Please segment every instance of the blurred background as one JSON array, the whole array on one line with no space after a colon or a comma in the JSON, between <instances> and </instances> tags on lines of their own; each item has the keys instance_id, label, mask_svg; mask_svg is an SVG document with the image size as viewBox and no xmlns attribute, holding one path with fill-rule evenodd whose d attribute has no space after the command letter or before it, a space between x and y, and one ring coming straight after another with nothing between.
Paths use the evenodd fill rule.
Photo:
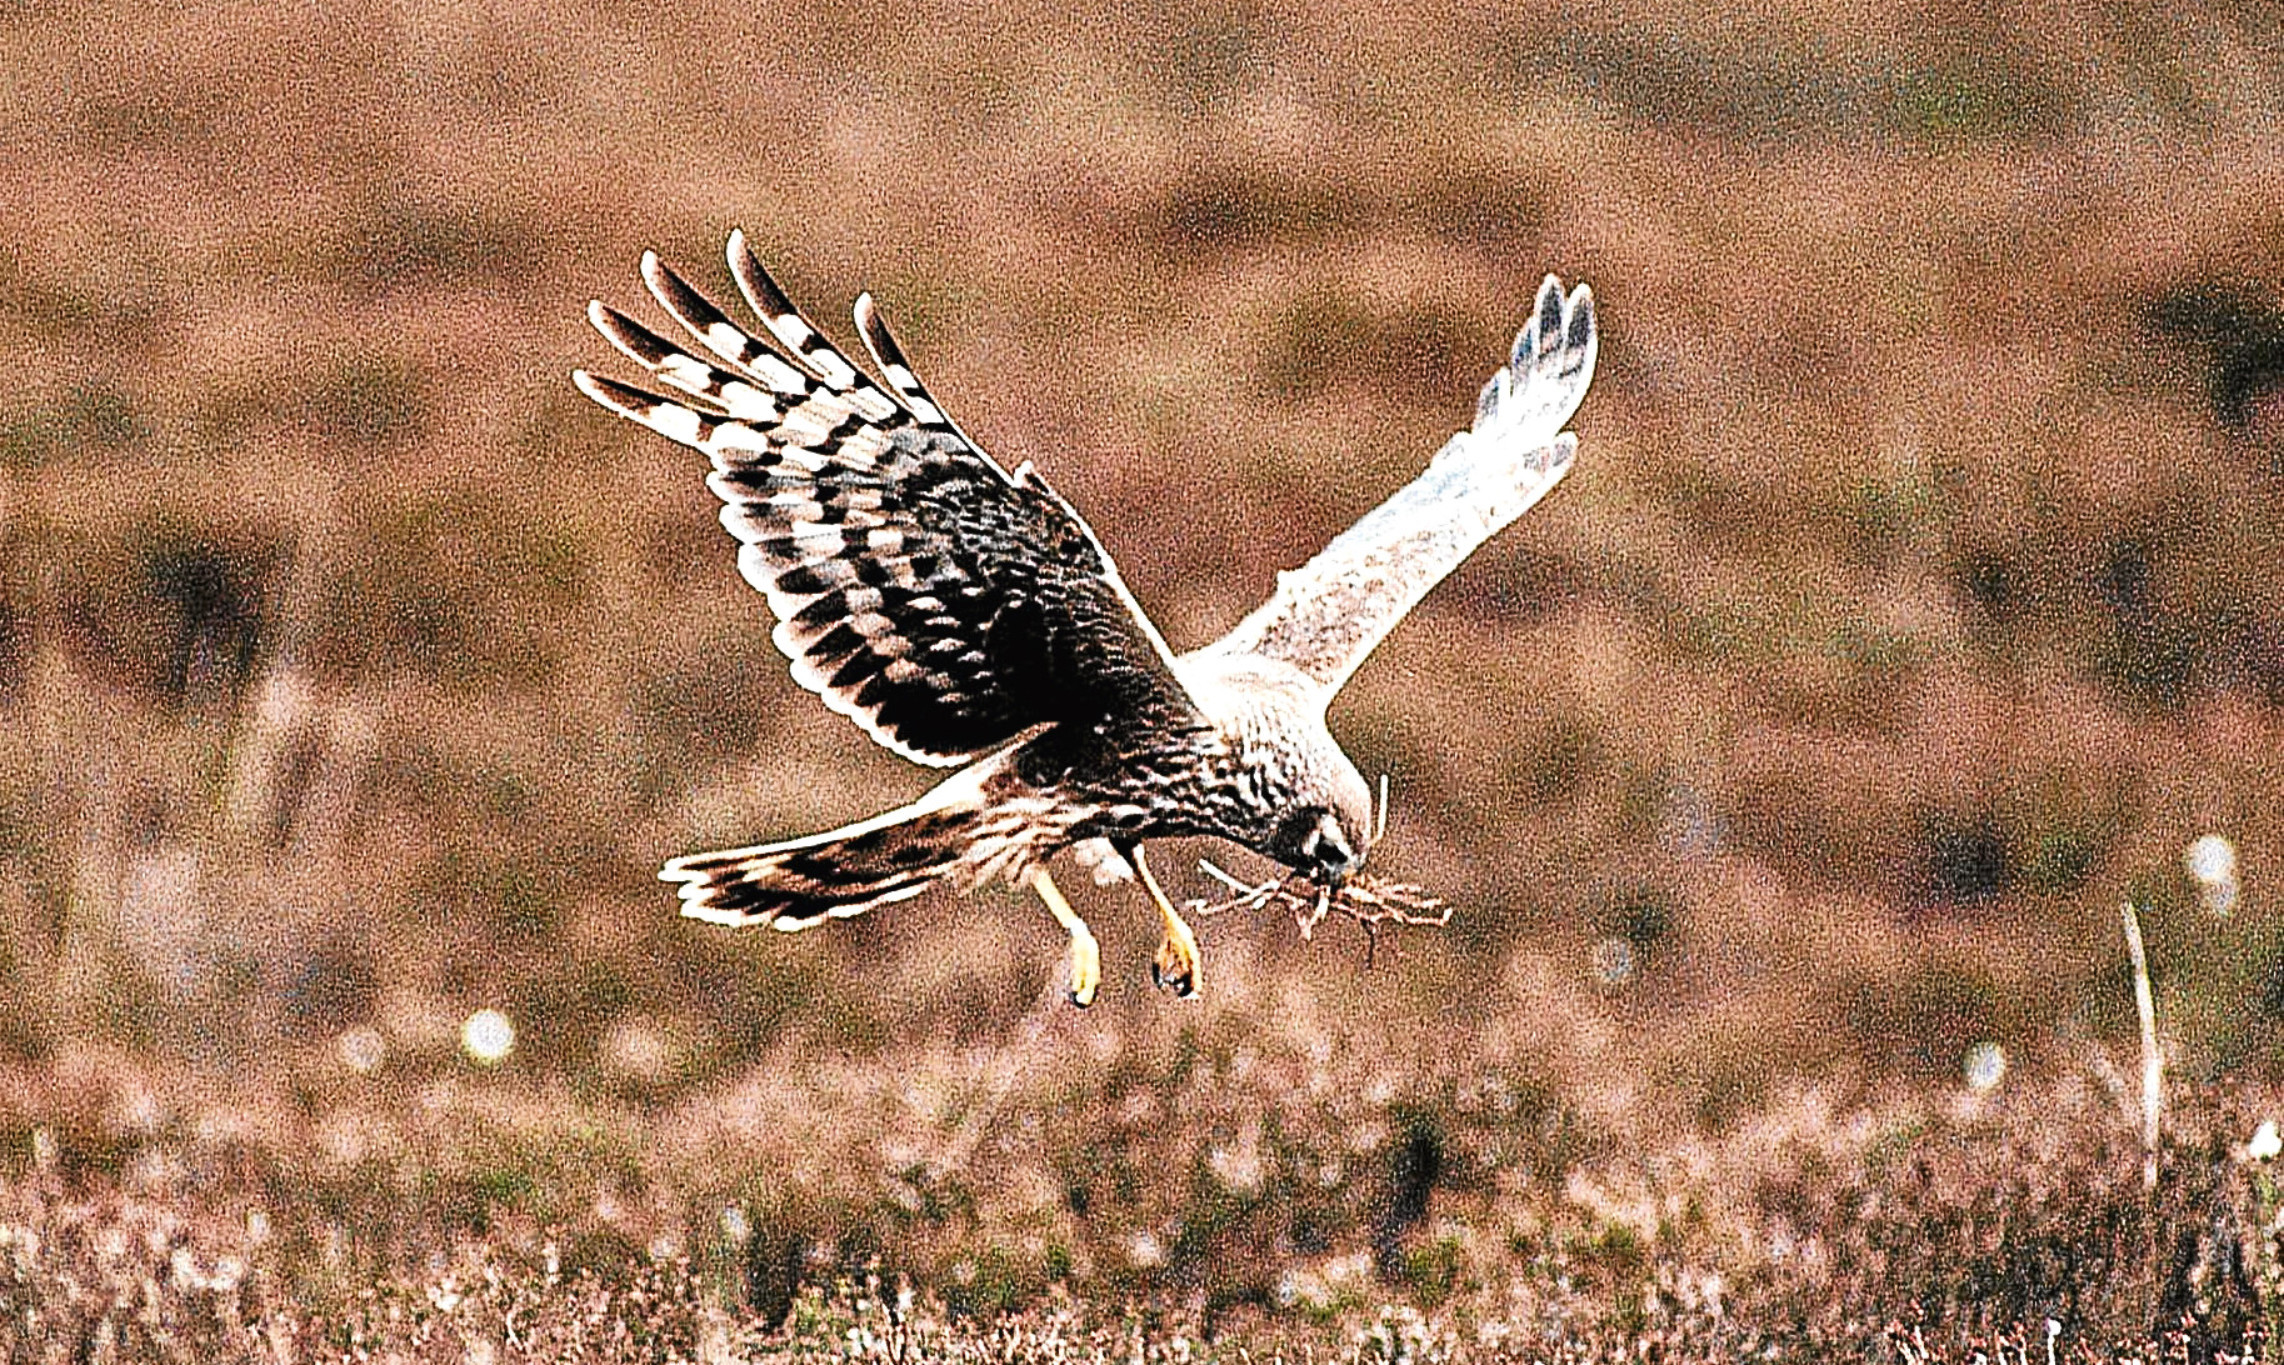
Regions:
<instances>
[{"instance_id":1,"label":"blurred background","mask_svg":"<svg viewBox=\"0 0 2284 1365\"><path fill-rule=\"evenodd\" d=\"M1422 1299L1565 1245L1615 1276L1645 1260L1595 1229L1694 1226L1579 1183L1623 1156L1694 1151L1741 1227L1769 1227L1748 1178L1789 1179L1767 1136L1896 1111L2118 1115L2106 1085L2138 1063L2119 902L2140 904L2176 1076L2261 1085L2280 1070L2284 929L2273 908L2284 691L2283 17L2239 5L1475 5L1141 3L1076 18L1051 5L104 4L17 2L0 9L0 354L14 378L0 404L0 1139L9 1163L168 1189L235 1229L253 1211L342 1267L489 1227L708 1257L765 1313L805 1277L880 1259L987 1305L1073 1286L1288 1306L1358 1276ZM1449 898L1451 926L1363 938L1235 913L1204 923L1204 999L1177 1004L1147 988L1153 921L1125 891L1083 894L1109 976L1094 1010L1061 1005L1062 940L1022 894L931 899L793 937L682 922L653 870L673 853L805 833L913 796L929 782L791 684L690 455L586 405L566 375L614 359L581 319L590 296L644 312L633 265L648 246L719 294L733 225L832 335L871 288L931 387L989 450L1036 464L1089 518L1176 649L1209 641L1462 426L1547 270L1593 284L1605 342L1569 482L1430 597L1341 696L1332 728L1396 799L1376 868Z\"/></svg>"}]
</instances>

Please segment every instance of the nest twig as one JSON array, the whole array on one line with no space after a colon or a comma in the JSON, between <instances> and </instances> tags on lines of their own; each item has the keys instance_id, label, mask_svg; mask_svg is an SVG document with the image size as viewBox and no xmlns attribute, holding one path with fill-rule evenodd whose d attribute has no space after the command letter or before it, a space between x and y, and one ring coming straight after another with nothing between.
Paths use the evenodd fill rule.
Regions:
<instances>
[{"instance_id":1,"label":"nest twig","mask_svg":"<svg viewBox=\"0 0 2284 1365\"><path fill-rule=\"evenodd\" d=\"M1356 922L1367 937L1367 964L1371 961L1380 928L1389 925L1441 927L1449 923L1451 905L1418 886L1360 873L1333 887L1294 875L1250 885L1207 860L1200 859L1201 869L1235 894L1222 900L1191 899L1184 907L1189 914L1211 916L1233 910L1257 910L1273 906L1290 912L1303 940L1308 940L1329 914L1337 913Z\"/></svg>"}]
</instances>

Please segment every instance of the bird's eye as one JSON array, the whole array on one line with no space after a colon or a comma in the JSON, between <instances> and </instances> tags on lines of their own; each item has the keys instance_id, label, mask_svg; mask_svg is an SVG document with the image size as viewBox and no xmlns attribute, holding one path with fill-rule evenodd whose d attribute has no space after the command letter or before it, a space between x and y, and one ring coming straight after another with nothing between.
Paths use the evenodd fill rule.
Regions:
<instances>
[{"instance_id":1,"label":"bird's eye","mask_svg":"<svg viewBox=\"0 0 2284 1365\"><path fill-rule=\"evenodd\" d=\"M1345 872L1358 861L1348 839L1334 816L1320 809L1309 809L1295 813L1276 839L1277 856L1289 866L1316 875Z\"/></svg>"}]
</instances>

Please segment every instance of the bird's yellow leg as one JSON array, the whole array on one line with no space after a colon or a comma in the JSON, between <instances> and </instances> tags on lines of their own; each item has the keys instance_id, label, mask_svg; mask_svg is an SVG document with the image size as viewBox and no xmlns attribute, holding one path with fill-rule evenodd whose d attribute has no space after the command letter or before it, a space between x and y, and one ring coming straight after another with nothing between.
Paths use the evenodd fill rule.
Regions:
<instances>
[{"instance_id":1,"label":"bird's yellow leg","mask_svg":"<svg viewBox=\"0 0 2284 1365\"><path fill-rule=\"evenodd\" d=\"M1153 961L1152 972L1154 982L1173 991L1179 997L1192 997L1197 993L1200 957L1195 933L1178 913L1146 865L1141 847L1137 845L1123 852L1135 869L1141 882L1160 913L1165 927L1165 937Z\"/></svg>"},{"instance_id":2,"label":"bird's yellow leg","mask_svg":"<svg viewBox=\"0 0 2284 1365\"><path fill-rule=\"evenodd\" d=\"M1098 990L1101 976L1099 949L1096 939L1042 866L1033 870L1031 885L1057 921L1070 934L1070 974L1068 997L1073 1005L1083 1008L1091 1004Z\"/></svg>"}]
</instances>

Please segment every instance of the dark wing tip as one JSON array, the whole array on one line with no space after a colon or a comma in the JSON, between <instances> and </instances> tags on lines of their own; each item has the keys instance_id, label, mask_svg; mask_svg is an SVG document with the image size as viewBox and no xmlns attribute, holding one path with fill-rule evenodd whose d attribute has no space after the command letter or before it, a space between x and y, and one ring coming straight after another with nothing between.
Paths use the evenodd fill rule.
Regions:
<instances>
[{"instance_id":1,"label":"dark wing tip","mask_svg":"<svg viewBox=\"0 0 2284 1365\"><path fill-rule=\"evenodd\" d=\"M859 295L853 311L859 333L883 380L920 425L951 429L951 423L941 406L921 383L873 297L868 291Z\"/></svg>"},{"instance_id":2,"label":"dark wing tip","mask_svg":"<svg viewBox=\"0 0 2284 1365\"><path fill-rule=\"evenodd\" d=\"M1542 281L1536 300L1536 318L1542 344L1562 335L1564 316L1564 294L1558 277L1550 273Z\"/></svg>"},{"instance_id":3,"label":"dark wing tip","mask_svg":"<svg viewBox=\"0 0 2284 1365\"><path fill-rule=\"evenodd\" d=\"M1581 282L1572 293L1569 300L1569 323L1565 340L1566 374L1593 366L1598 350L1598 329L1593 297L1589 286Z\"/></svg>"},{"instance_id":4,"label":"dark wing tip","mask_svg":"<svg viewBox=\"0 0 2284 1365\"><path fill-rule=\"evenodd\" d=\"M707 328L721 317L718 309L653 251L645 251L641 264L641 276L646 287L661 306L694 335L703 337Z\"/></svg>"},{"instance_id":5,"label":"dark wing tip","mask_svg":"<svg viewBox=\"0 0 2284 1365\"><path fill-rule=\"evenodd\" d=\"M572 381L579 390L593 401L623 417L640 420L663 401L656 396L616 380L594 374L582 368L572 370Z\"/></svg>"},{"instance_id":6,"label":"dark wing tip","mask_svg":"<svg viewBox=\"0 0 2284 1365\"><path fill-rule=\"evenodd\" d=\"M670 357L680 352L677 348L624 313L598 301L590 301L587 318L593 328L623 354L645 368L655 370Z\"/></svg>"},{"instance_id":7,"label":"dark wing tip","mask_svg":"<svg viewBox=\"0 0 2284 1365\"><path fill-rule=\"evenodd\" d=\"M762 264L742 229L733 229L728 238L725 253L730 270L746 300L765 321L786 317L800 317L799 311Z\"/></svg>"},{"instance_id":8,"label":"dark wing tip","mask_svg":"<svg viewBox=\"0 0 2284 1365\"><path fill-rule=\"evenodd\" d=\"M800 312L761 263L742 230L732 230L726 248L729 267L740 293L771 335L793 361L830 388L844 393L862 384L862 373Z\"/></svg>"},{"instance_id":9,"label":"dark wing tip","mask_svg":"<svg viewBox=\"0 0 2284 1365\"><path fill-rule=\"evenodd\" d=\"M1509 367L1521 368L1558 345L1563 335L1564 297L1558 277L1550 273L1544 277L1536 293L1531 315L1516 337L1509 358Z\"/></svg>"}]
</instances>

